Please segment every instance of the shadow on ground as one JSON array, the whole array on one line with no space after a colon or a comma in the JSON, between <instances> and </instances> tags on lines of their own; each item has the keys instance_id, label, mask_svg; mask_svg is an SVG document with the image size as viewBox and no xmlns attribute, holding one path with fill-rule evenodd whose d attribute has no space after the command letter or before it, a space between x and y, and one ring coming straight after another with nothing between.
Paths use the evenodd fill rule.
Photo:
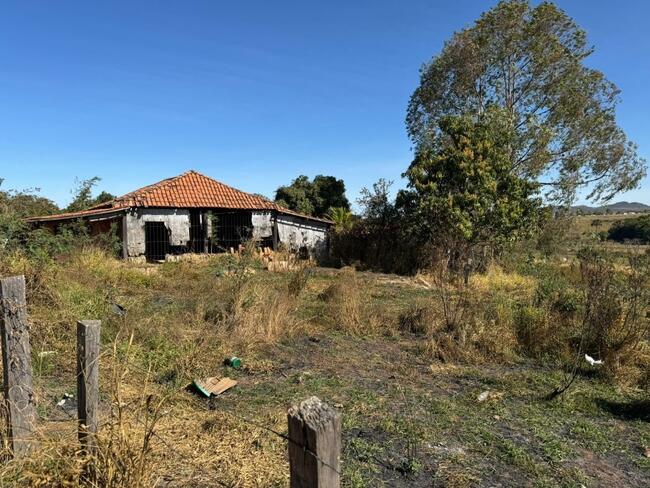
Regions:
<instances>
[{"instance_id":1,"label":"shadow on ground","mask_svg":"<svg viewBox=\"0 0 650 488\"><path fill-rule=\"evenodd\" d=\"M616 402L600 398L595 400L599 407L613 415L629 420L642 420L650 423L650 400L634 400L627 402Z\"/></svg>"}]
</instances>

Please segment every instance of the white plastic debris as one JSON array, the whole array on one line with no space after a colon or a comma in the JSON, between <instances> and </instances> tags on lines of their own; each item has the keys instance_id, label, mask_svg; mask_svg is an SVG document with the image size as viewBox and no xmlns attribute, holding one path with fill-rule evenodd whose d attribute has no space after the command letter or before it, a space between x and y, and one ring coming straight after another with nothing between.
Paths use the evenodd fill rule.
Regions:
<instances>
[{"instance_id":1,"label":"white plastic debris","mask_svg":"<svg viewBox=\"0 0 650 488\"><path fill-rule=\"evenodd\" d=\"M496 401L501 400L504 396L504 392L496 392L488 390L481 392L477 397L477 401L480 403L480 402L491 401Z\"/></svg>"},{"instance_id":2,"label":"white plastic debris","mask_svg":"<svg viewBox=\"0 0 650 488\"><path fill-rule=\"evenodd\" d=\"M596 365L602 365L604 361L600 360L596 360L592 357L587 354L585 354L585 359L589 364L593 366Z\"/></svg>"},{"instance_id":3,"label":"white plastic debris","mask_svg":"<svg viewBox=\"0 0 650 488\"><path fill-rule=\"evenodd\" d=\"M64 393L63 397L56 405L60 407L63 407L66 403L68 400L73 398L73 395L69 393Z\"/></svg>"}]
</instances>

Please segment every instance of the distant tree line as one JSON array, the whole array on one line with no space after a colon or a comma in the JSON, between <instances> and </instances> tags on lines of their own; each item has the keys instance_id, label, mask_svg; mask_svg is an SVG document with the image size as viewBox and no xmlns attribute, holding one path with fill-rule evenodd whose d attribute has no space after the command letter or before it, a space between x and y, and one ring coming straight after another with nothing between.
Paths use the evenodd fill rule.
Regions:
<instances>
[{"instance_id":1,"label":"distant tree line","mask_svg":"<svg viewBox=\"0 0 650 488\"><path fill-rule=\"evenodd\" d=\"M34 229L24 221L30 217L50 215L62 212L76 211L86 209L114 198L110 193L103 192L96 196L92 196L92 189L101 180L97 176L86 180L76 180L72 195L72 202L66 207L61 209L51 200L39 195L39 188L33 188L22 190L4 190L1 186L4 180L0 177L0 251L8 251L18 249L23 249L31 256L38 258L48 258L83 243L92 241L84 225L77 222L61 227L55 235L45 229ZM113 248L116 244L111 234L100 238L101 243Z\"/></svg>"}]
</instances>

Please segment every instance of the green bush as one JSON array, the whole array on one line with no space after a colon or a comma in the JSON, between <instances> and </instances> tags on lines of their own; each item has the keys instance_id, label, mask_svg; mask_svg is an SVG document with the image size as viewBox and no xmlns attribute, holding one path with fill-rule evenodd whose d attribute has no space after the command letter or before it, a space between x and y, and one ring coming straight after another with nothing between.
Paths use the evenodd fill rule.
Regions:
<instances>
[{"instance_id":1,"label":"green bush","mask_svg":"<svg viewBox=\"0 0 650 488\"><path fill-rule=\"evenodd\" d=\"M644 244L650 243L650 215L644 215L639 217L616 221L610 228L608 232L608 239L620 242L631 241L635 241Z\"/></svg>"},{"instance_id":2,"label":"green bush","mask_svg":"<svg viewBox=\"0 0 650 488\"><path fill-rule=\"evenodd\" d=\"M120 242L114 225L108 233L91 237L85 224L80 220L58 227L55 232L42 228L36 228L26 222L26 218L42 215L47 215L60 212L59 208L51 200L37 195L35 190L17 191L0 189L0 253L8 254L13 252L24 253L27 257L42 262L90 245L97 246L115 255L119 250ZM99 178L96 177L79 183L73 203L66 211L85 209L108 198L110 194L103 193L95 199L91 198L90 191Z\"/></svg>"},{"instance_id":3,"label":"green bush","mask_svg":"<svg viewBox=\"0 0 650 488\"><path fill-rule=\"evenodd\" d=\"M583 297L579 291L571 287L566 287L559 290L552 304L554 310L564 316L568 317L572 316L579 311L582 305Z\"/></svg>"}]
</instances>

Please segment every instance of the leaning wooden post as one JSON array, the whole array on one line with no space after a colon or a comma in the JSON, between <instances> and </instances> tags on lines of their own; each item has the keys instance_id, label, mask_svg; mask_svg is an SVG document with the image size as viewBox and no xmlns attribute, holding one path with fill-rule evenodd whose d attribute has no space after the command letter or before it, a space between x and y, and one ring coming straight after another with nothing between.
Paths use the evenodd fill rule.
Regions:
<instances>
[{"instance_id":1,"label":"leaning wooden post","mask_svg":"<svg viewBox=\"0 0 650 488\"><path fill-rule=\"evenodd\" d=\"M338 488L340 484L341 417L339 413L316 397L312 397L290 408L288 412L288 423L290 475L290 488Z\"/></svg>"},{"instance_id":2,"label":"leaning wooden post","mask_svg":"<svg viewBox=\"0 0 650 488\"><path fill-rule=\"evenodd\" d=\"M77 392L79 428L78 432L79 440L83 449L92 450L96 445L95 435L98 431L99 423L98 407L99 393L99 354L101 321L95 320L87 320L77 322Z\"/></svg>"},{"instance_id":3,"label":"leaning wooden post","mask_svg":"<svg viewBox=\"0 0 650 488\"><path fill-rule=\"evenodd\" d=\"M0 279L0 331L2 338L2 352L5 402L6 402L9 441L15 457L19 457L27 453L33 443L31 437L35 420L35 410L32 380L31 355L26 307L25 288L25 282L24 275Z\"/></svg>"}]
</instances>

